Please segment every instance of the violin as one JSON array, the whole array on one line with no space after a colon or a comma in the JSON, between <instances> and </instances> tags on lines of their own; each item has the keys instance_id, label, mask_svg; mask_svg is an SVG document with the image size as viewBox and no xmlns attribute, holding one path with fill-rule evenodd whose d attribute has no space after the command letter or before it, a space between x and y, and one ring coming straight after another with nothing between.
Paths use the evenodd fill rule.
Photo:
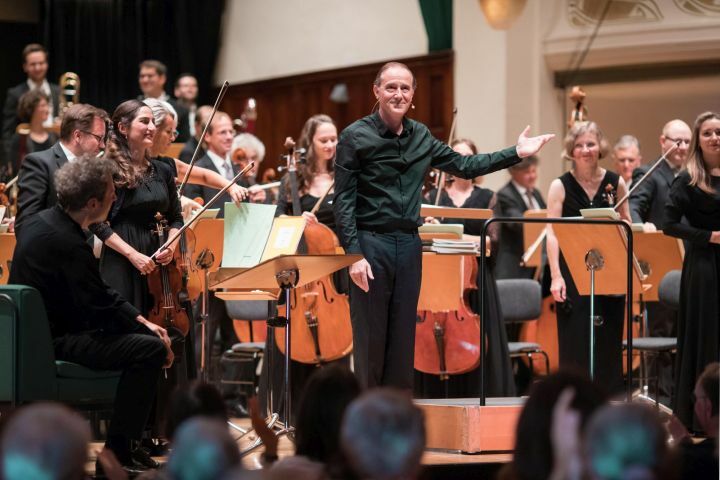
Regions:
<instances>
[{"instance_id":1,"label":"violin","mask_svg":"<svg viewBox=\"0 0 720 480\"><path fill-rule=\"evenodd\" d=\"M168 265L160 265L147 277L148 287L153 300L153 305L148 315L148 320L153 323L164 328L173 327L179 330L184 335L188 335L190 323L187 313L182 305L184 299L180 296L183 289L183 278L174 258ZM159 211L155 216L157 222L153 232L158 236L158 245L164 245L166 236L167 221ZM187 292L184 295L187 300Z\"/></svg>"}]
</instances>

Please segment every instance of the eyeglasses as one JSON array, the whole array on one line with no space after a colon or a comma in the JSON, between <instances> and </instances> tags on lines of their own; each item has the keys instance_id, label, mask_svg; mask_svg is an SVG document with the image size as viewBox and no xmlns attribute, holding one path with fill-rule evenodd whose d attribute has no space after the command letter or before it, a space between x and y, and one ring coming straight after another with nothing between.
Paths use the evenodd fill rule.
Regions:
<instances>
[{"instance_id":1,"label":"eyeglasses","mask_svg":"<svg viewBox=\"0 0 720 480\"><path fill-rule=\"evenodd\" d=\"M99 143L103 143L105 142L105 138L106 137L95 134L92 132L84 130L80 130L80 132L93 136Z\"/></svg>"},{"instance_id":2,"label":"eyeglasses","mask_svg":"<svg viewBox=\"0 0 720 480\"><path fill-rule=\"evenodd\" d=\"M684 139L678 138L676 139L669 137L666 136L665 139L673 143L679 144L683 144L687 146L689 146L690 142L690 139Z\"/></svg>"}]
</instances>

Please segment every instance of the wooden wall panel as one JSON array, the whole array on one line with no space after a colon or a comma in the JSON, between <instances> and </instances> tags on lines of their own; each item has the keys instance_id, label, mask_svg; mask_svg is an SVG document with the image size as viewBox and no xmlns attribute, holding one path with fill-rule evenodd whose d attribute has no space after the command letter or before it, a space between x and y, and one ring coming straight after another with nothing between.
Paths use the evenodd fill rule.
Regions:
<instances>
[{"instance_id":1,"label":"wooden wall panel","mask_svg":"<svg viewBox=\"0 0 720 480\"><path fill-rule=\"evenodd\" d=\"M317 113L329 114L341 130L354 121L370 113L375 102L371 86L376 74L382 63L369 64L230 86L220 108L235 118L239 117L246 99L252 97L256 99L258 116L256 124L256 134L265 144L267 152L261 170L279 165L279 156L284 153L283 144L286 137L291 136L297 140L303 125L307 118ZM454 105L453 84L453 51L447 51L419 57L398 59L409 66L416 76L418 84L414 99L415 109L409 111L409 116L426 124L437 138L446 142L452 120L452 110ZM329 99L334 85L342 83L347 85L349 99L348 103L336 103Z\"/></svg>"}]
</instances>

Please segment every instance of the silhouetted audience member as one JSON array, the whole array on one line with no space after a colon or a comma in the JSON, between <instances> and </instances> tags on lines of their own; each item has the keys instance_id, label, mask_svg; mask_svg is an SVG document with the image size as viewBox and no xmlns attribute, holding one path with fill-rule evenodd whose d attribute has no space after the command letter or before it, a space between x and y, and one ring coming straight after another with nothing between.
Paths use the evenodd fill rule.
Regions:
<instances>
[{"instance_id":1,"label":"silhouetted audience member","mask_svg":"<svg viewBox=\"0 0 720 480\"><path fill-rule=\"evenodd\" d=\"M2 454L2 473L0 477L6 480L66 480L81 479L85 477L84 469L87 459L90 431L87 422L76 413L61 404L38 403L20 409L8 422L4 430L0 450Z\"/></svg>"},{"instance_id":2,"label":"silhouetted audience member","mask_svg":"<svg viewBox=\"0 0 720 480\"><path fill-rule=\"evenodd\" d=\"M197 381L180 387L172 394L168 408L165 433L169 441L173 441L175 433L181 424L190 418L201 416L216 419L225 423L228 419L225 404L219 390L213 385Z\"/></svg>"},{"instance_id":3,"label":"silhouetted audience member","mask_svg":"<svg viewBox=\"0 0 720 480\"><path fill-rule=\"evenodd\" d=\"M718 431L720 420L718 411L720 375L720 363L714 362L707 366L696 382L694 393L694 410L696 418L706 437L698 441L694 441L680 420L673 416L668 427L679 449L682 478L703 479L717 479L720 475L720 466L718 460Z\"/></svg>"},{"instance_id":4,"label":"silhouetted audience member","mask_svg":"<svg viewBox=\"0 0 720 480\"><path fill-rule=\"evenodd\" d=\"M607 399L606 393L589 379L586 374L569 370L564 370L549 376L535 383L531 388L517 424L515 437L516 442L513 461L504 467L499 477L505 480L544 480L550 477L554 467L554 450L551 436L554 410L563 391L569 388L573 390L573 395L567 406L578 415L579 428L582 430L593 412L605 403Z\"/></svg>"},{"instance_id":5,"label":"silhouetted audience member","mask_svg":"<svg viewBox=\"0 0 720 480\"><path fill-rule=\"evenodd\" d=\"M367 392L350 404L344 416L341 433L341 443L344 454L358 478L370 480L412 479L418 477L421 467L420 461L425 445L425 430L423 413L411 400L410 396L397 390L379 388Z\"/></svg>"},{"instance_id":6,"label":"silhouetted audience member","mask_svg":"<svg viewBox=\"0 0 720 480\"><path fill-rule=\"evenodd\" d=\"M288 478L292 476L295 480L324 478L328 471L332 471L334 476L343 476L342 470L345 464L340 447L340 432L343 416L349 404L360 395L360 386L354 374L342 365L330 365L322 369L319 369L311 376L306 385L299 404L295 437L296 449L296 456L286 457L274 464L270 470L270 478ZM266 456L272 458L273 452L266 451Z\"/></svg>"},{"instance_id":7,"label":"silhouetted audience member","mask_svg":"<svg viewBox=\"0 0 720 480\"><path fill-rule=\"evenodd\" d=\"M661 422L657 411L651 406L629 403L623 403L616 405L607 405L599 409L590 419L585 432L583 444L583 460L586 478L597 480L659 480L676 478L667 440L667 433Z\"/></svg>"},{"instance_id":8,"label":"silhouetted audience member","mask_svg":"<svg viewBox=\"0 0 720 480\"><path fill-rule=\"evenodd\" d=\"M172 449L168 459L166 470L167 477L172 480L215 480L221 478L231 471L240 467L240 455L238 446L230 434L226 423L216 418L208 417L195 417L187 420L176 430Z\"/></svg>"}]
</instances>

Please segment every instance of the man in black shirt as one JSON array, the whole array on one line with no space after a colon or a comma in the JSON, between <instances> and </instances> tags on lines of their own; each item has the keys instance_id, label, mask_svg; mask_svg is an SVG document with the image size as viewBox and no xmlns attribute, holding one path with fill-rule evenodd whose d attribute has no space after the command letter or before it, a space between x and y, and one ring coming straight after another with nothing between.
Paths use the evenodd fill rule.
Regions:
<instances>
[{"instance_id":1,"label":"man in black shirt","mask_svg":"<svg viewBox=\"0 0 720 480\"><path fill-rule=\"evenodd\" d=\"M94 369L123 371L116 394L113 416L108 431L106 447L113 451L121 463L130 468L136 467L130 441L139 439L149 415L161 369L172 364L173 356L167 331L147 321L135 308L107 286L101 278L95 258L83 232L90 224L104 221L115 198L112 176L114 164L107 159L84 156L66 164L54 175L59 204L27 218L23 229L18 233L9 282L35 287L42 295L50 324L56 358L80 364Z\"/></svg>"},{"instance_id":2,"label":"man in black shirt","mask_svg":"<svg viewBox=\"0 0 720 480\"><path fill-rule=\"evenodd\" d=\"M348 253L361 253L366 257L350 267L352 281L350 297L354 344L355 371L363 387L386 385L411 390L413 374L415 321L421 279L421 242L416 230L420 224L421 189L424 177L431 166L463 178L471 178L511 166L522 158L536 153L553 135L526 137L529 127L520 135L517 145L494 153L463 156L433 137L426 126L404 117L411 106L416 84L414 76L407 66L392 61L381 68L372 88L380 106L378 112L356 121L341 133L337 149L334 209L341 243Z\"/></svg>"}]
</instances>

